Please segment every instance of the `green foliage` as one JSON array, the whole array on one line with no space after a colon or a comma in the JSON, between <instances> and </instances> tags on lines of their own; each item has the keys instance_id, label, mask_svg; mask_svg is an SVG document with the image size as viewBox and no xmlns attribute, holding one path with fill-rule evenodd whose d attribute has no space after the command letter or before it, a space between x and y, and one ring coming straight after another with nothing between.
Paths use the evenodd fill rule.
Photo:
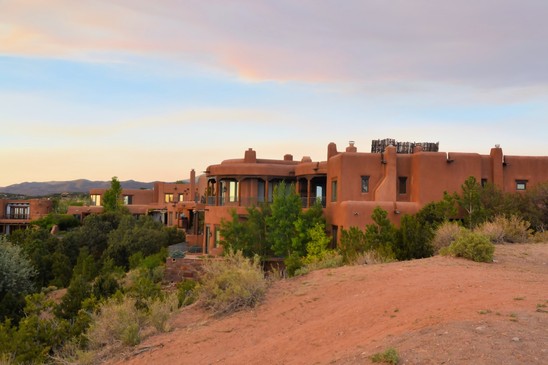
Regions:
<instances>
[{"instance_id":1,"label":"green foliage","mask_svg":"<svg viewBox=\"0 0 548 365\"><path fill-rule=\"evenodd\" d=\"M340 239L339 250L342 256L345 263L349 264L354 262L359 255L366 251L367 245L365 239L365 233L357 227L351 226L348 230L344 229L345 228L341 229L341 235Z\"/></svg>"},{"instance_id":2,"label":"green foliage","mask_svg":"<svg viewBox=\"0 0 548 365\"><path fill-rule=\"evenodd\" d=\"M192 304L196 301L197 297L197 289L196 291L197 281L189 279L185 279L177 284L177 289L178 307L186 306Z\"/></svg>"},{"instance_id":3,"label":"green foliage","mask_svg":"<svg viewBox=\"0 0 548 365\"><path fill-rule=\"evenodd\" d=\"M481 234L472 232L466 230L461 232L453 243L445 250L442 253L446 252L454 256L466 258L478 262L492 262L495 246L490 242L489 238Z\"/></svg>"},{"instance_id":4,"label":"green foliage","mask_svg":"<svg viewBox=\"0 0 548 365\"><path fill-rule=\"evenodd\" d=\"M302 258L297 252L293 252L288 256L284 259L284 263L287 277L291 277L295 276L296 272L304 266L304 264Z\"/></svg>"},{"instance_id":5,"label":"green foliage","mask_svg":"<svg viewBox=\"0 0 548 365\"><path fill-rule=\"evenodd\" d=\"M307 254L304 260L306 264L318 261L321 261L328 252L328 246L331 240L325 233L325 227L323 223L318 222L316 225L308 230L308 234L310 238L306 246L306 250Z\"/></svg>"},{"instance_id":6,"label":"green foliage","mask_svg":"<svg viewBox=\"0 0 548 365\"><path fill-rule=\"evenodd\" d=\"M22 251L20 247L12 244L3 236L0 236L0 299L8 292L23 294L31 292L33 289L32 277L36 275L36 272L29 260Z\"/></svg>"},{"instance_id":7,"label":"green foliage","mask_svg":"<svg viewBox=\"0 0 548 365\"><path fill-rule=\"evenodd\" d=\"M390 364L397 365L399 361L399 356L397 352L394 348L388 348L387 350L381 353L377 353L371 356L371 361L374 363L386 363Z\"/></svg>"},{"instance_id":8,"label":"green foliage","mask_svg":"<svg viewBox=\"0 0 548 365\"><path fill-rule=\"evenodd\" d=\"M380 207L376 207L373 212L372 218L374 222L373 224L366 225L365 238L367 246L367 250L372 249L387 259L395 258L394 248L397 243L397 230L387 217L387 212Z\"/></svg>"},{"instance_id":9,"label":"green foliage","mask_svg":"<svg viewBox=\"0 0 548 365\"><path fill-rule=\"evenodd\" d=\"M80 221L72 215L55 213L51 213L45 216L30 223L47 230L51 230L54 225L57 225L60 230L63 231L80 226Z\"/></svg>"},{"instance_id":10,"label":"green foliage","mask_svg":"<svg viewBox=\"0 0 548 365\"><path fill-rule=\"evenodd\" d=\"M458 213L456 195L452 195L445 192L442 201L427 203L416 215L416 217L421 224L425 225L429 225L434 229L444 222L456 218Z\"/></svg>"},{"instance_id":11,"label":"green foliage","mask_svg":"<svg viewBox=\"0 0 548 365\"><path fill-rule=\"evenodd\" d=\"M159 252L162 247L167 247L169 236L163 228L160 222L154 222L152 218L148 216L140 217L137 220L133 217L128 215L123 217L117 229L111 231L108 237L108 246L105 252L106 257L112 258L117 266L129 267L129 257L138 252L142 252L143 256L148 256Z\"/></svg>"},{"instance_id":12,"label":"green foliage","mask_svg":"<svg viewBox=\"0 0 548 365\"><path fill-rule=\"evenodd\" d=\"M103 206L105 212L114 212L119 211L123 207L122 196L122 189L121 184L116 177L112 177L111 183L111 187L104 192L103 199Z\"/></svg>"},{"instance_id":13,"label":"green foliage","mask_svg":"<svg viewBox=\"0 0 548 365\"><path fill-rule=\"evenodd\" d=\"M423 258L432 256L434 250L431 242L434 235L433 231L428 224L422 224L416 216L404 215L401 220L400 227L398 231L398 241L395 248L397 260L406 260Z\"/></svg>"},{"instance_id":14,"label":"green foliage","mask_svg":"<svg viewBox=\"0 0 548 365\"><path fill-rule=\"evenodd\" d=\"M258 256L253 259L244 258L243 253L239 252L227 252L223 259L214 259L205 261L203 267L203 272L200 278L199 293L200 298L203 305L217 314L228 314L241 309L255 306L263 297L266 291L266 280L263 273Z\"/></svg>"},{"instance_id":15,"label":"green foliage","mask_svg":"<svg viewBox=\"0 0 548 365\"><path fill-rule=\"evenodd\" d=\"M247 216L245 220L241 218L234 209L231 213L232 220L222 220L220 229L222 238L221 243L225 250L232 251L241 251L247 257L253 257L256 253L262 257L268 256L269 251L266 234L267 236L266 217L271 214L268 205L263 205L258 208L252 207L247 208Z\"/></svg>"},{"instance_id":16,"label":"green foliage","mask_svg":"<svg viewBox=\"0 0 548 365\"><path fill-rule=\"evenodd\" d=\"M484 205L482 201L482 188L474 176L470 176L461 187L461 193L457 198L459 206L466 212L465 219L465 223L468 228L471 229L475 227L486 219L487 213Z\"/></svg>"},{"instance_id":17,"label":"green foliage","mask_svg":"<svg viewBox=\"0 0 548 365\"><path fill-rule=\"evenodd\" d=\"M276 255L289 256L293 251L303 256L305 252L305 247L302 239L294 239L298 236L298 232L296 225L301 215L301 202L300 197L296 194L294 185L287 185L283 181L274 188L273 199L271 206L271 215L265 219L269 230L269 237L272 244L272 249ZM302 227L307 228L301 217L301 222L299 223Z\"/></svg>"},{"instance_id":18,"label":"green foliage","mask_svg":"<svg viewBox=\"0 0 548 365\"><path fill-rule=\"evenodd\" d=\"M185 242L186 238L186 234L184 230L176 228L177 227L165 227L163 228L167 235L167 244L170 245Z\"/></svg>"}]
</instances>

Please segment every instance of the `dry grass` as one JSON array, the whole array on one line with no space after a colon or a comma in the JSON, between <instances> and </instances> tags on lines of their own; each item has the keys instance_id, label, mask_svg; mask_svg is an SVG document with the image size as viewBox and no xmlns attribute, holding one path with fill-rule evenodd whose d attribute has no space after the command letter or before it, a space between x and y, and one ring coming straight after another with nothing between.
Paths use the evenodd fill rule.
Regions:
<instances>
[{"instance_id":1,"label":"dry grass","mask_svg":"<svg viewBox=\"0 0 548 365\"><path fill-rule=\"evenodd\" d=\"M437 253L442 249L451 245L456 239L458 235L462 232L463 228L454 222L445 222L437 228L434 238L432 241L432 244L434 248L434 252Z\"/></svg>"}]
</instances>

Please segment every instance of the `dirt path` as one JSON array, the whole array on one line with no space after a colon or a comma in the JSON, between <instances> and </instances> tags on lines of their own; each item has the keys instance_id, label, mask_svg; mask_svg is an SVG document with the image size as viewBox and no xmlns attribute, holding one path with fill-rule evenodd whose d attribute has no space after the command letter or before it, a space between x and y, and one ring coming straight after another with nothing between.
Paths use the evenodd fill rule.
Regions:
<instances>
[{"instance_id":1,"label":"dirt path","mask_svg":"<svg viewBox=\"0 0 548 365\"><path fill-rule=\"evenodd\" d=\"M133 352L151 345L151 350L128 356L116 364L349 364L368 364L370 354L394 347L400 355L400 364L548 364L548 312L548 274L548 244L496 246L495 263L483 264L460 259L441 257L379 265L346 267L316 271L302 277L276 282L269 291L265 302L255 309L220 319L212 318L196 307L184 310L174 321L175 328L173 332L149 338Z\"/></svg>"}]
</instances>

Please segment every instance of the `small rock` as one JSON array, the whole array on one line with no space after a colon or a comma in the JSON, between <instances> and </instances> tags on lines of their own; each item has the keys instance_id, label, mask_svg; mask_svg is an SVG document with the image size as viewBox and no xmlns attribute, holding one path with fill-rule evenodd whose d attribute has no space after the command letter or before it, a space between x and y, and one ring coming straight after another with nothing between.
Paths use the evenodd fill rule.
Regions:
<instances>
[{"instance_id":1,"label":"small rock","mask_svg":"<svg viewBox=\"0 0 548 365\"><path fill-rule=\"evenodd\" d=\"M477 329L475 330L479 331L483 331L485 328L485 326L479 326L475 328Z\"/></svg>"},{"instance_id":2,"label":"small rock","mask_svg":"<svg viewBox=\"0 0 548 365\"><path fill-rule=\"evenodd\" d=\"M517 342L521 341L520 340L518 337L514 337L513 336L512 341Z\"/></svg>"}]
</instances>

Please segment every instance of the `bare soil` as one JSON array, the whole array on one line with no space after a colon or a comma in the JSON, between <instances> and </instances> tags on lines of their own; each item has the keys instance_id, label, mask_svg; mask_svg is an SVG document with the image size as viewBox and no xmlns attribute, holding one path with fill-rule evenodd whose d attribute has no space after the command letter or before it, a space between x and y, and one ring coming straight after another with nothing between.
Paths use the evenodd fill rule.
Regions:
<instances>
[{"instance_id":1,"label":"bare soil","mask_svg":"<svg viewBox=\"0 0 548 365\"><path fill-rule=\"evenodd\" d=\"M110 362L126 365L167 364L370 364L370 355L394 347L400 356L400 364L548 364L548 244L497 245L494 263L477 263L462 259L438 256L426 259L395 263L320 270L301 277L274 282L269 290L265 301L256 308L221 318L215 318L195 305L185 309L174 319L172 332L152 337Z\"/></svg>"}]
</instances>

